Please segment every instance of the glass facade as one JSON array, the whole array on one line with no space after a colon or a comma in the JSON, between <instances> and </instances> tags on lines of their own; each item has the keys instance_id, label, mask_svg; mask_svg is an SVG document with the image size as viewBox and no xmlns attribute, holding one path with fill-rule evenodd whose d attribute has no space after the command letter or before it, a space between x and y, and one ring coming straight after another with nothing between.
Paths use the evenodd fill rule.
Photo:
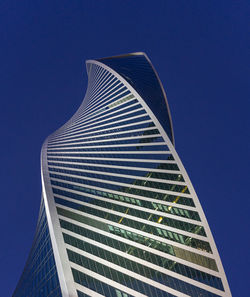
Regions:
<instances>
[{"instance_id":1,"label":"glass facade","mask_svg":"<svg viewBox=\"0 0 250 297\"><path fill-rule=\"evenodd\" d=\"M152 64L144 54L138 53L123 56L87 61L87 67L89 79L87 92L82 104L76 113L69 121L46 140L42 149L42 180L48 206L46 210L51 217L50 233L55 235L53 246L57 246L60 262L57 266L59 278L57 276L54 260L53 265L55 282L53 288L54 295L49 295L47 288L41 296L114 296L119 297L142 296L206 296L230 296L230 292L217 250L205 217L191 183L175 150L171 118L164 91ZM45 288L46 281L42 281L41 276L28 267L37 265L29 258L23 275L13 296L40 296L39 293L29 293L24 289L32 285L28 281L35 280L32 284L35 292ZM48 280L48 273L46 269L43 280ZM50 241L50 257L54 258ZM44 206L41 211L46 220ZM65 289L61 293L57 291L60 287ZM49 239L48 225L46 235Z\"/></svg>"},{"instance_id":2,"label":"glass facade","mask_svg":"<svg viewBox=\"0 0 250 297\"><path fill-rule=\"evenodd\" d=\"M131 54L108 58L103 58L98 60L113 69L123 77L139 94L147 103L165 130L169 137L172 142L174 142L174 138L172 125L170 113L167 107L167 102L165 93L158 78L157 74L154 70L153 66L149 61L146 55L142 53L135 54Z\"/></svg>"},{"instance_id":3,"label":"glass facade","mask_svg":"<svg viewBox=\"0 0 250 297\"><path fill-rule=\"evenodd\" d=\"M46 296L51 297L62 297L61 288L60 288L58 276L53 253L51 241L49 233L47 218L46 216L43 198L42 198L36 232L32 247L27 261L24 270L14 293L12 297L42 297Z\"/></svg>"}]
</instances>

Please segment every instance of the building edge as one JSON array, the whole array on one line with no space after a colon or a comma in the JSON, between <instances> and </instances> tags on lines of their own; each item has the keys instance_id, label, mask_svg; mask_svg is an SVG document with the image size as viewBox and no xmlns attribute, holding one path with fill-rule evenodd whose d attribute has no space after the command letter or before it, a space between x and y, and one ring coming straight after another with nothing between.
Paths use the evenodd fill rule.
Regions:
<instances>
[{"instance_id":1,"label":"building edge","mask_svg":"<svg viewBox=\"0 0 250 297\"><path fill-rule=\"evenodd\" d=\"M41 152L41 172L42 190L45 208L48 224L52 245L59 281L61 287L62 297L76 297L77 294L69 262L67 254L59 221L54 200L52 189L50 182L48 170L47 156L46 152L47 146L48 137L43 144Z\"/></svg>"}]
</instances>

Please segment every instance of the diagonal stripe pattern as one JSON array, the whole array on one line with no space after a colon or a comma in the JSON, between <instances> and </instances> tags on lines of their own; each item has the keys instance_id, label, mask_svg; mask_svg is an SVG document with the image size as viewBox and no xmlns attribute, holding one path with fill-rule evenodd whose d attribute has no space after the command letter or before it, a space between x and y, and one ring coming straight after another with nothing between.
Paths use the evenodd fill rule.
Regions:
<instances>
[{"instance_id":1,"label":"diagonal stripe pattern","mask_svg":"<svg viewBox=\"0 0 250 297\"><path fill-rule=\"evenodd\" d=\"M104 59L87 61L88 85L86 95L79 109L67 123L46 139L43 146L41 162L42 172L43 195L58 276L63 296L116 296L120 297L139 296L157 296L161 297L184 296L231 296L225 274L210 230L198 199L187 174L175 150L171 118L165 95L158 77L146 55L141 53ZM159 100L158 109L164 104L164 108L157 110L157 100Z\"/></svg>"}]
</instances>

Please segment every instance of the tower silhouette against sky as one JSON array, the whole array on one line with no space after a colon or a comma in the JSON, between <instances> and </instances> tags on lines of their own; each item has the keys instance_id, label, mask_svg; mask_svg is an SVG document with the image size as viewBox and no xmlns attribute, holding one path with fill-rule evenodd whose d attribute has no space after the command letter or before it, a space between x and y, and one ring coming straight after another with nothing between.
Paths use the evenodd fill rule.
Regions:
<instances>
[{"instance_id":1,"label":"tower silhouette against sky","mask_svg":"<svg viewBox=\"0 0 250 297\"><path fill-rule=\"evenodd\" d=\"M86 95L79 109L68 122L46 139L42 148L41 157L42 197L37 229L31 251L13 297L81 297L90 296L139 297L206 296L231 296L224 270L210 230L197 196L186 172L175 150L172 122L165 93L157 74L145 53L134 53L120 56L87 61L88 85Z\"/></svg>"}]
</instances>

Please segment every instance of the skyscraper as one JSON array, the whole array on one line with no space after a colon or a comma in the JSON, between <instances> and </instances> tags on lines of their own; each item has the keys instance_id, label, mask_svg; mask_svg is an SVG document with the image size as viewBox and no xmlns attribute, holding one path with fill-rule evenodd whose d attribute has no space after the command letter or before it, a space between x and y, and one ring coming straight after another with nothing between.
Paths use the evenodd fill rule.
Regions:
<instances>
[{"instance_id":1,"label":"skyscraper","mask_svg":"<svg viewBox=\"0 0 250 297\"><path fill-rule=\"evenodd\" d=\"M151 63L144 53L134 53L120 56L87 61L88 85L86 95L79 109L68 122L46 139L41 154L42 199L35 239L23 273L12 297L57 297L114 296L118 297L145 296L159 297L186 296L231 296L230 291L215 243L199 201L187 174L175 150L173 129L170 112L163 87Z\"/></svg>"}]
</instances>

